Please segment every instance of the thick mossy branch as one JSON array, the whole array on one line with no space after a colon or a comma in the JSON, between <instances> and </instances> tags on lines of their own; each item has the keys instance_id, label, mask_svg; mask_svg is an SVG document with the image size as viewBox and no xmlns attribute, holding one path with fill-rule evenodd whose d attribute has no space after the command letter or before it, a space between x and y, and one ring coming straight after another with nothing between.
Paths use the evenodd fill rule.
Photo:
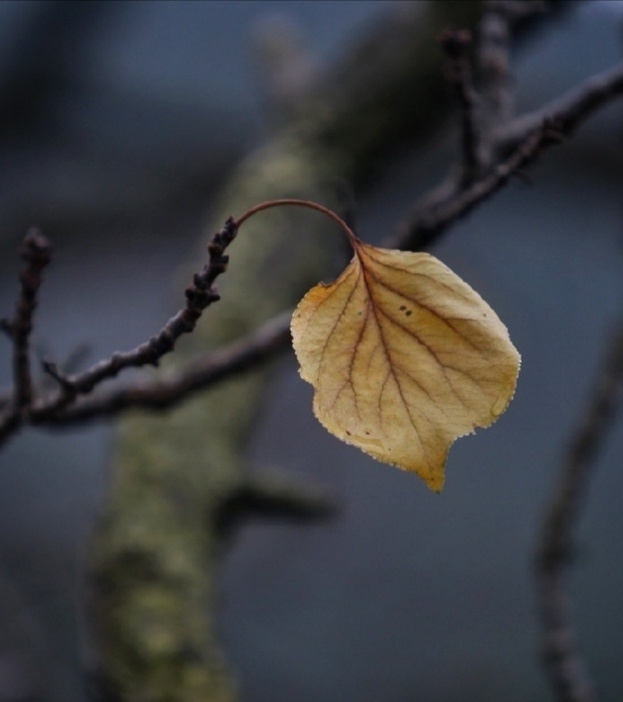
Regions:
<instances>
[{"instance_id":1,"label":"thick mossy branch","mask_svg":"<svg viewBox=\"0 0 623 702\"><path fill-rule=\"evenodd\" d=\"M226 501L222 503L220 518L217 514L216 524L224 538L228 536L242 523L252 518L284 519L294 522L302 522L335 515L337 511L337 504L325 492L313 491L308 487L303 488L295 485L291 480L278 475L271 477L262 472L261 477L251 478L240 483L237 488L229 493Z\"/></svg>"},{"instance_id":2,"label":"thick mossy branch","mask_svg":"<svg viewBox=\"0 0 623 702\"><path fill-rule=\"evenodd\" d=\"M225 534L223 529L224 507L240 494L249 479L242 456L265 387L266 371L227 381L166 415L135 416L122 423L112 492L94 541L93 557L94 616L103 678L108 686L119 691L120 699L135 702L208 702L235 699L234 687L218 654L210 608L213 601L218 559ZM233 339L292 304L313 276L326 269L340 239L313 233L321 224L313 217L297 226L291 213L271 213L246 228L232 247L230 269L221 287L222 303L213 308L210 323L200 327L180 347L177 359ZM311 192L324 201L328 199L317 184L328 181L329 173L322 160L291 140L243 163L225 211L241 211L241 202L257 202L287 183L297 192ZM300 513L309 509L303 501Z\"/></svg>"}]
</instances>

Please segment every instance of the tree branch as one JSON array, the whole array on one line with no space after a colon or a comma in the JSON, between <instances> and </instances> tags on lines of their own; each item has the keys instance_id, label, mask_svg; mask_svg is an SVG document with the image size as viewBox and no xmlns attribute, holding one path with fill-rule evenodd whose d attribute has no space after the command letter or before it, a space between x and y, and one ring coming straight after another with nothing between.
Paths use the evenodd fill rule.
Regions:
<instances>
[{"instance_id":1,"label":"tree branch","mask_svg":"<svg viewBox=\"0 0 623 702\"><path fill-rule=\"evenodd\" d=\"M540 108L517 118L501 128L496 137L496 147L500 153L506 153L513 149L546 120L554 120L563 135L569 135L597 111L623 93L623 63L589 78L585 82Z\"/></svg>"},{"instance_id":2,"label":"tree branch","mask_svg":"<svg viewBox=\"0 0 623 702\"><path fill-rule=\"evenodd\" d=\"M243 338L206 355L161 379L132 383L127 386L80 400L63 411L49 415L43 411L38 415L46 426L79 424L97 419L114 417L130 409L164 410L172 407L196 393L214 385L219 382L250 369L254 369L274 358L277 352L288 349L290 341L290 311L278 315Z\"/></svg>"},{"instance_id":3,"label":"tree branch","mask_svg":"<svg viewBox=\"0 0 623 702\"><path fill-rule=\"evenodd\" d=\"M513 18L512 6L520 4L497 0L488 0L484 5L483 13L479 28L479 36L477 57L480 82L480 91L488 119L487 128L491 128L497 123L507 123L512 116L514 99L510 75L511 22ZM523 2L522 6L534 4Z\"/></svg>"},{"instance_id":4,"label":"tree branch","mask_svg":"<svg viewBox=\"0 0 623 702\"><path fill-rule=\"evenodd\" d=\"M560 474L547 507L537 546L536 573L538 588L538 607L542 630L542 657L559 702L594 702L595 696L578 651L566 590L566 571L573 557L575 546L574 532L586 495L588 483L596 464L597 457L620 410L623 399L623 327L619 327L612 339L602 368L599 373L583 420L572 436Z\"/></svg>"},{"instance_id":5,"label":"tree branch","mask_svg":"<svg viewBox=\"0 0 623 702\"><path fill-rule=\"evenodd\" d=\"M226 539L244 520L252 517L275 518L301 522L334 516L338 510L338 504L324 491L312 490L307 486L303 488L295 485L290 479L286 480L280 475L271 476L264 474L258 479L250 477L229 493L223 502L220 513L215 514L216 527Z\"/></svg>"},{"instance_id":6,"label":"tree branch","mask_svg":"<svg viewBox=\"0 0 623 702\"><path fill-rule=\"evenodd\" d=\"M11 338L13 346L13 393L0 418L0 440L16 429L22 422L32 400L32 378L30 360L30 340L33 323L33 317L37 304L37 294L42 281L42 274L51 259L51 248L49 242L38 230L33 228L26 233L20 252L25 263L20 273L20 292L16 305L14 319L2 321L2 328Z\"/></svg>"},{"instance_id":7,"label":"tree branch","mask_svg":"<svg viewBox=\"0 0 623 702\"><path fill-rule=\"evenodd\" d=\"M192 284L185 290L186 304L177 314L168 321L160 331L146 342L127 352L116 352L108 359L101 361L82 373L66 376L52 363L44 361L44 369L61 384L61 390L51 397L43 399L32 408L31 416L34 423L40 423L52 417L73 403L78 395L91 392L95 386L107 379L114 377L124 368L149 365L156 366L164 355L173 350L176 340L183 334L192 332L204 309L214 302L219 300L219 295L214 284L217 277L223 273L227 268L229 258L224 253L235 237L238 229L236 222L230 217L222 229L213 236L208 246L209 260L200 273L195 274Z\"/></svg>"},{"instance_id":8,"label":"tree branch","mask_svg":"<svg viewBox=\"0 0 623 702\"><path fill-rule=\"evenodd\" d=\"M536 159L539 154L548 146L559 143L560 135L553 125L546 123L536 132L529 135L506 160L492 168L488 174L465 188L458 188L444 200L426 206L422 212L415 211L391 244L397 248L416 250L426 249L435 243L448 228L506 185L511 177Z\"/></svg>"},{"instance_id":9,"label":"tree branch","mask_svg":"<svg viewBox=\"0 0 623 702\"><path fill-rule=\"evenodd\" d=\"M446 30L439 39L445 51L449 61L449 79L453 86L457 101L461 109L462 160L460 180L462 185L466 186L474 181L481 171L481 160L480 147L481 133L478 119L479 97L474 88L468 54L471 43L471 33L466 30Z\"/></svg>"}]
</instances>

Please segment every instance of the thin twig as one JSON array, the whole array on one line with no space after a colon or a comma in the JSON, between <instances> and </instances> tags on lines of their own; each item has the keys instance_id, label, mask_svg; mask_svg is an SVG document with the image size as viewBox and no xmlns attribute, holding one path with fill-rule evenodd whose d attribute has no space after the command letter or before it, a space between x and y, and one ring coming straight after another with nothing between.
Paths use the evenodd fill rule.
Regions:
<instances>
[{"instance_id":1,"label":"thin twig","mask_svg":"<svg viewBox=\"0 0 623 702\"><path fill-rule=\"evenodd\" d=\"M32 397L32 378L30 362L30 340L32 329L33 317L37 304L37 294L42 281L43 271L51 259L51 248L49 243L40 231L33 228L26 233L20 252L25 264L20 273L20 282L21 288L16 307L15 316L10 324L13 340L13 360L14 402L15 408L20 410L30 404Z\"/></svg>"},{"instance_id":2,"label":"thin twig","mask_svg":"<svg viewBox=\"0 0 623 702\"><path fill-rule=\"evenodd\" d=\"M90 397L77 400L75 404L61 411L49 412L44 403L33 412L33 420L41 424L56 426L65 426L83 423L97 419L114 417L125 411L137 408L155 410L165 410L184 400L194 393L203 390L219 382L248 369L255 369L262 363L274 358L276 353L287 348L290 341L289 327L291 312L285 312L273 318L261 327L239 340L221 348L185 366L183 370L172 372L163 379L133 383L126 387Z\"/></svg>"},{"instance_id":3,"label":"thin twig","mask_svg":"<svg viewBox=\"0 0 623 702\"><path fill-rule=\"evenodd\" d=\"M461 111L462 158L461 185L466 186L474 181L478 176L481 170L480 151L480 132L478 126L478 95L474 89L468 53L471 43L471 33L466 30L447 30L440 36L440 41L449 59L449 78L453 86Z\"/></svg>"},{"instance_id":4,"label":"thin twig","mask_svg":"<svg viewBox=\"0 0 623 702\"><path fill-rule=\"evenodd\" d=\"M14 317L10 320L2 320L2 328L12 341L13 351L13 390L11 398L4 406L0 421L0 440L17 429L23 421L32 401L32 376L30 360L30 342L33 323L33 317L37 304L37 294L42 281L43 271L51 259L51 245L38 229L32 228L26 233L20 251L21 255L25 262L19 276L20 282L20 292L16 305Z\"/></svg>"},{"instance_id":5,"label":"thin twig","mask_svg":"<svg viewBox=\"0 0 623 702\"><path fill-rule=\"evenodd\" d=\"M214 235L208 246L209 260L200 273L194 275L192 284L185 290L186 304L177 314L168 321L160 331L146 342L127 352L116 352L108 359L101 361L82 373L67 376L54 364L48 361L44 362L44 370L58 381L61 387L60 391L36 404L32 412L32 420L36 423L56 414L73 403L78 395L90 393L93 388L104 380L114 377L123 369L129 367L139 367L147 365L157 366L160 359L174 348L175 342L183 334L192 332L204 309L220 298L214 283L216 278L226 270L228 263L228 256L223 253L235 237L238 229L236 222L231 217L222 229Z\"/></svg>"},{"instance_id":6,"label":"thin twig","mask_svg":"<svg viewBox=\"0 0 623 702\"><path fill-rule=\"evenodd\" d=\"M409 219L391 245L402 249L418 250L430 247L450 226L473 210L473 209L507 184L511 176L517 173L531 162L548 146L559 142L559 134L554 126L547 123L520 144L507 160L496 166L487 175L466 188L458 190L448 198L433 207L429 207L423 212L417 210Z\"/></svg>"},{"instance_id":7,"label":"thin twig","mask_svg":"<svg viewBox=\"0 0 623 702\"><path fill-rule=\"evenodd\" d=\"M596 464L596 460L623 402L623 327L619 327L611 341L605 361L596 381L584 420L573 434L559 477L546 512L537 547L536 570L538 585L538 602L542 631L542 657L559 702L594 702L595 696L578 651L566 590L566 572L575 550L575 530L581 509L586 499L587 485Z\"/></svg>"},{"instance_id":8,"label":"thin twig","mask_svg":"<svg viewBox=\"0 0 623 702\"><path fill-rule=\"evenodd\" d=\"M451 167L449 173L443 182L425 194L415 206L407 224L393 243L406 248L420 248L430 245L457 217L461 217L475 205L504 185L513 171L507 174L508 167L519 158L519 168L524 167L531 159L522 162L521 156L535 134L546 124L553 124L560 136L569 135L597 111L623 93L623 63L588 79L583 84L540 108L517 118L506 124L502 124L503 113L499 110L496 119L500 124L496 132L480 127L479 131L481 167L492 159L506 158L505 162L489 166L485 177L472 184L464 183L462 162ZM481 103L481 119L484 124L491 120L491 102L483 99ZM511 1L500 3L506 6L506 17L516 4ZM540 11L540 2L530 3L531 12ZM514 20L520 19L522 11L518 9Z\"/></svg>"},{"instance_id":9,"label":"thin twig","mask_svg":"<svg viewBox=\"0 0 623 702\"><path fill-rule=\"evenodd\" d=\"M420 222L425 229L438 220L441 213L451 214L454 205L462 201L466 203L483 192L477 181L488 186L495 184L494 190L506 182L505 169L502 158L512 161L516 153L520 153L536 131L547 121L543 118L501 157L497 146L496 133L512 116L512 90L509 67L510 40L513 32L524 20L543 11L545 5L539 0L522 1L512 0L489 0L486 4L481 21L477 47L479 90L473 84L468 54L472 36L465 30L448 30L441 35L440 40L450 60L450 75L462 113L462 157L450 169L444 180L421 197L410 217L413 223ZM433 231L430 238L424 237L428 245L436 235ZM406 241L404 233L397 241Z\"/></svg>"},{"instance_id":10,"label":"thin twig","mask_svg":"<svg viewBox=\"0 0 623 702\"><path fill-rule=\"evenodd\" d=\"M501 129L496 137L496 147L499 153L506 153L514 148L546 120L553 120L563 135L567 135L571 133L597 111L615 98L623 94L623 63L591 77L579 86L574 88L541 108L517 118Z\"/></svg>"},{"instance_id":11,"label":"thin twig","mask_svg":"<svg viewBox=\"0 0 623 702\"><path fill-rule=\"evenodd\" d=\"M511 22L513 18L511 4L502 0L489 0L485 3L479 29L478 53L477 51L480 89L483 105L483 114L486 118L485 133L490 135L495 127L508 122L512 115L514 107L514 93L510 73Z\"/></svg>"},{"instance_id":12,"label":"thin twig","mask_svg":"<svg viewBox=\"0 0 623 702\"><path fill-rule=\"evenodd\" d=\"M481 107L481 144L480 157L483 165L490 167L496 162L496 132L510 121L514 112L514 87L511 72L511 45L514 31L521 22L545 11L545 3L539 0L488 0L484 5L483 13L479 26L477 61L477 70Z\"/></svg>"}]
</instances>

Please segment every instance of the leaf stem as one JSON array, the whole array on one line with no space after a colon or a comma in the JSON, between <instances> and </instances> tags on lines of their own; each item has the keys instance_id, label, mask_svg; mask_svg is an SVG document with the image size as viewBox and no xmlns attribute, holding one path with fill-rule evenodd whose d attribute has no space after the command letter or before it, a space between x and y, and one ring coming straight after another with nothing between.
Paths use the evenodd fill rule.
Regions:
<instances>
[{"instance_id":1,"label":"leaf stem","mask_svg":"<svg viewBox=\"0 0 623 702\"><path fill-rule=\"evenodd\" d=\"M302 199L288 198L282 198L263 202L251 208L234 221L237 229L248 219L259 212L273 207L286 206L293 206L306 207L322 213L334 220L341 228L346 235L351 245L356 249L359 241L354 233L344 220L331 210L315 202Z\"/></svg>"}]
</instances>

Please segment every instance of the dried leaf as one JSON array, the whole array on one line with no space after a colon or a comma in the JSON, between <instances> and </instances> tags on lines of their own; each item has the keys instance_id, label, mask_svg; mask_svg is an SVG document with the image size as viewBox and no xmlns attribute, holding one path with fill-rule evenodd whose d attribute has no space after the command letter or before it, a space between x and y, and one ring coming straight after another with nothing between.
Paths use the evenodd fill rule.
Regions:
<instances>
[{"instance_id":1,"label":"dried leaf","mask_svg":"<svg viewBox=\"0 0 623 702\"><path fill-rule=\"evenodd\" d=\"M383 462L417 473L434 492L442 490L445 465L448 449L456 438L492 424L507 407L513 395L521 357L510 341L506 327L479 295L442 263L429 254L395 251L373 247L353 238L355 256L337 281L330 285L318 285L307 293L293 315L291 331L302 378L314 386L314 412L321 423L333 434Z\"/></svg>"}]
</instances>

